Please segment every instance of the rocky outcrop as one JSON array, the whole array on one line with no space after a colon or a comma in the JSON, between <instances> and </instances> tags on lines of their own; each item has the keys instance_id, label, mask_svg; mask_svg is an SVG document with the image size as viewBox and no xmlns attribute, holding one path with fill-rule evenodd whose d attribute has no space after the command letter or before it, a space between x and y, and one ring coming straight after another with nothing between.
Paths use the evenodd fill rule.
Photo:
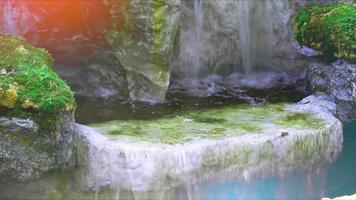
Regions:
<instances>
[{"instance_id":1,"label":"rocky outcrop","mask_svg":"<svg viewBox=\"0 0 356 200\"><path fill-rule=\"evenodd\" d=\"M66 113L61 116L56 124L56 131L53 135L51 134L40 132L39 125L30 119L7 118L3 117L0 118L0 182L5 183L10 180L25 181L41 177L45 173L54 169L65 169L74 166L75 162L74 146L73 142L74 135L73 131L74 125L74 118L72 113Z\"/></svg>"},{"instance_id":2,"label":"rocky outcrop","mask_svg":"<svg viewBox=\"0 0 356 200\"><path fill-rule=\"evenodd\" d=\"M120 24L116 24L116 28L108 35L108 40L116 51L120 62L126 71L130 96L131 100L154 102L160 101L164 99L169 84L170 70L170 64L172 59L176 34L178 30L179 18L179 1L175 0L145 0L135 1L131 0L121 1L112 1L112 12L118 15L122 12L126 12L123 15L124 25Z\"/></svg>"},{"instance_id":3,"label":"rocky outcrop","mask_svg":"<svg viewBox=\"0 0 356 200\"><path fill-rule=\"evenodd\" d=\"M328 64L316 63L309 66L308 74L308 78L310 90L314 92L321 91L326 93L334 98L338 100L356 103L356 65L346 63L341 61L342 62L337 62L332 64Z\"/></svg>"},{"instance_id":4,"label":"rocky outcrop","mask_svg":"<svg viewBox=\"0 0 356 200\"><path fill-rule=\"evenodd\" d=\"M297 104L290 104L268 105L259 107L245 106L233 106L208 110L191 112L178 116L147 120L115 121L92 125L97 130L77 124L76 131L79 135L78 148L78 158L85 172L84 181L89 188L96 190L106 186L118 190L133 190L137 195L141 191L162 191L181 183L192 185L201 180L234 179L248 179L256 176L277 175L285 175L294 169L308 168L319 164L324 165L332 161L341 150L342 138L342 123L332 115L335 105L333 101L329 101L327 96L320 95L310 97Z\"/></svg>"},{"instance_id":5,"label":"rocky outcrop","mask_svg":"<svg viewBox=\"0 0 356 200\"><path fill-rule=\"evenodd\" d=\"M0 181L5 182L9 179L14 179L19 181L23 181L39 177L49 170L59 168L66 168L74 165L73 129L74 119L73 113L76 105L72 92L68 85L52 70L52 59L49 53L45 49L37 48L26 42L22 38L5 36L0 35L0 137Z\"/></svg>"},{"instance_id":6,"label":"rocky outcrop","mask_svg":"<svg viewBox=\"0 0 356 200\"><path fill-rule=\"evenodd\" d=\"M308 74L309 90L312 92L324 92L333 98L337 101L337 114L339 118L345 121L356 118L356 65L351 64L341 61L331 64L315 63L310 65L308 70Z\"/></svg>"}]
</instances>

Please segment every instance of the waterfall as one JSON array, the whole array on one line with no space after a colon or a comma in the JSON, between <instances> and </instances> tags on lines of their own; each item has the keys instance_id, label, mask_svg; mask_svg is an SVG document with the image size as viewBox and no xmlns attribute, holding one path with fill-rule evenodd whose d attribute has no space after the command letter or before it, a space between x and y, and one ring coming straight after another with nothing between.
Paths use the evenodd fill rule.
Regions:
<instances>
[{"instance_id":1,"label":"waterfall","mask_svg":"<svg viewBox=\"0 0 356 200\"><path fill-rule=\"evenodd\" d=\"M287 69L292 68L289 57L295 57L295 53L292 48L293 35L290 25L290 21L294 11L293 5L287 0L266 1L254 0L218 1L212 1L194 0L193 3L183 1L181 7L182 16L181 24L178 55L174 63L173 72L184 78L194 76L200 78L216 73L222 75L229 75L236 72L248 74L256 73L273 69ZM293 65L298 65L298 62L294 62Z\"/></svg>"},{"instance_id":2,"label":"waterfall","mask_svg":"<svg viewBox=\"0 0 356 200\"><path fill-rule=\"evenodd\" d=\"M229 88L237 88L237 92L246 85L241 84L245 79L255 83L252 88L266 86L265 88L280 87L278 83L282 82L282 85L293 85L299 78L304 76L305 60L297 54L293 46L293 31L290 25L297 5L288 0L262 1L258 0L212 1L194 0L194 1L181 1L181 14L179 38L175 56L171 66L171 75L170 92L174 93L182 91L188 95L199 96L210 96L216 94L229 92ZM271 80L268 84L264 85L263 80Z\"/></svg>"},{"instance_id":3,"label":"waterfall","mask_svg":"<svg viewBox=\"0 0 356 200\"><path fill-rule=\"evenodd\" d=\"M204 23L204 12L202 6L202 0L194 0L194 19L195 27L194 36L195 38L193 50L195 52L193 60L193 75L195 78L198 77L198 74L200 70L203 66L201 65L202 49L203 47L201 43L202 43L201 35L202 35Z\"/></svg>"},{"instance_id":4,"label":"waterfall","mask_svg":"<svg viewBox=\"0 0 356 200\"><path fill-rule=\"evenodd\" d=\"M271 7L270 1L250 1L240 0L238 4L239 20L240 24L239 31L240 40L241 56L241 64L243 69L246 74L250 74L259 71L259 69L264 68L271 56L270 53L272 45L271 43L272 39L273 25L270 19L273 19L274 12L273 7Z\"/></svg>"},{"instance_id":5,"label":"waterfall","mask_svg":"<svg viewBox=\"0 0 356 200\"><path fill-rule=\"evenodd\" d=\"M239 11L239 16L241 25L239 31L240 42L241 50L242 66L243 68L245 73L251 73L251 38L250 23L251 25L250 18L250 6L251 2L247 1L241 0L238 5Z\"/></svg>"}]
</instances>

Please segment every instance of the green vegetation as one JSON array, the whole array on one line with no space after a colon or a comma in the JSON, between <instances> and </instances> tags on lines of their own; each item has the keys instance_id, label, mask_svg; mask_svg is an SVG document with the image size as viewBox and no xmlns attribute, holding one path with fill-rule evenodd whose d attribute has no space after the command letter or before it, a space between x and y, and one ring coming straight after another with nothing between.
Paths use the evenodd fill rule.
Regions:
<instances>
[{"instance_id":1,"label":"green vegetation","mask_svg":"<svg viewBox=\"0 0 356 200\"><path fill-rule=\"evenodd\" d=\"M356 58L356 4L334 3L333 4L321 5L316 5L308 7L300 11L296 19L295 35L300 44L317 50L323 52L326 57L330 60L336 57L350 59L354 61Z\"/></svg>"},{"instance_id":2,"label":"green vegetation","mask_svg":"<svg viewBox=\"0 0 356 200\"><path fill-rule=\"evenodd\" d=\"M325 123L321 120L312 116L311 114L307 113L291 113L279 120L277 123L279 125L290 127L308 127L314 129L318 129L324 127Z\"/></svg>"},{"instance_id":3,"label":"green vegetation","mask_svg":"<svg viewBox=\"0 0 356 200\"><path fill-rule=\"evenodd\" d=\"M0 108L9 110L9 116L18 117L33 117L39 124L41 128L51 132L54 132L54 123L58 118L60 112L73 110L75 106L74 100L72 92L65 82L51 69L52 65L52 59L50 55L46 50L35 47L27 43L22 39L18 37L0 36Z\"/></svg>"}]
</instances>

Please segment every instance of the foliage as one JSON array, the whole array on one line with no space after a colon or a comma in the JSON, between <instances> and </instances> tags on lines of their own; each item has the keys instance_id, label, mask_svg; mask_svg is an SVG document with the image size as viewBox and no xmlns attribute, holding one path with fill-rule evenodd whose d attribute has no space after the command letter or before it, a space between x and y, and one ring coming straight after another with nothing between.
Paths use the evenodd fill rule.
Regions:
<instances>
[{"instance_id":1,"label":"foliage","mask_svg":"<svg viewBox=\"0 0 356 200\"><path fill-rule=\"evenodd\" d=\"M356 4L336 3L310 6L300 11L296 19L295 34L296 38L300 44L323 52L326 57L330 59L337 57L338 58L345 58L355 60L356 58Z\"/></svg>"},{"instance_id":2,"label":"foliage","mask_svg":"<svg viewBox=\"0 0 356 200\"><path fill-rule=\"evenodd\" d=\"M54 124L60 112L73 110L75 105L72 91L64 81L51 69L52 65L52 59L50 55L46 50L35 47L27 43L22 39L18 37L4 36L0 36L0 107L6 107L10 110L9 115L16 117L27 117L36 113L35 117L41 126L53 132ZM12 98L13 102L7 106L3 103L10 93L8 91L16 94L16 98Z\"/></svg>"}]
</instances>

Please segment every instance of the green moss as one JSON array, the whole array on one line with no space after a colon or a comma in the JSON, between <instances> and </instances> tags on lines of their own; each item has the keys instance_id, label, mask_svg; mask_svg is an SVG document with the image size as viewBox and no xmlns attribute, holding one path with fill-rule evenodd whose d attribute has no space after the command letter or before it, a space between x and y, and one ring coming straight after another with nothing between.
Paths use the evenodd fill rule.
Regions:
<instances>
[{"instance_id":1,"label":"green moss","mask_svg":"<svg viewBox=\"0 0 356 200\"><path fill-rule=\"evenodd\" d=\"M18 37L2 36L0 34L0 68L1 72L0 77L0 90L2 91L8 91L10 87L16 88L16 98L14 101L14 106L9 106L10 111L8 115L15 117L32 117L39 123L40 127L48 131L53 132L54 130L54 123L58 118L59 113L65 111L71 111L75 105L72 91L68 86L52 69L52 59L50 55L46 50L34 47ZM0 103L0 106L7 106ZM3 96L8 94L3 92Z\"/></svg>"},{"instance_id":2,"label":"green moss","mask_svg":"<svg viewBox=\"0 0 356 200\"><path fill-rule=\"evenodd\" d=\"M322 154L326 152L328 148L328 144L330 144L330 139L329 135L319 134L318 135L314 135L297 140L294 145L293 144L289 150L288 148L288 158L292 164L293 163L294 163L302 166L316 158L317 158Z\"/></svg>"},{"instance_id":3,"label":"green moss","mask_svg":"<svg viewBox=\"0 0 356 200\"><path fill-rule=\"evenodd\" d=\"M238 146L223 155L219 155L219 153L213 149L207 149L203 155L202 156L202 160L200 168L200 173L207 173L211 172L212 169L224 168L234 166L239 166L239 170L237 170L242 172L242 171L246 169L249 165L254 164L250 161L254 161L251 158L253 151L254 150L249 147L242 146Z\"/></svg>"},{"instance_id":4,"label":"green moss","mask_svg":"<svg viewBox=\"0 0 356 200\"><path fill-rule=\"evenodd\" d=\"M182 114L178 116L168 116L160 118L148 120L119 120L98 124L90 125L99 130L115 137L119 137L136 141L143 141L158 142L170 144L180 143L190 141L194 139L220 139L224 137L230 137L245 134L258 134L262 133L264 127L274 127L281 132L287 127L307 130L320 128L324 122L320 119L306 113L294 113L288 110L284 104L270 104L257 107L249 105L228 106L219 108L198 110Z\"/></svg>"},{"instance_id":5,"label":"green moss","mask_svg":"<svg viewBox=\"0 0 356 200\"><path fill-rule=\"evenodd\" d=\"M262 132L262 128L260 128L258 123L252 121L248 123L239 123L238 126L242 129L248 132L256 133L260 133Z\"/></svg>"},{"instance_id":6,"label":"green moss","mask_svg":"<svg viewBox=\"0 0 356 200\"><path fill-rule=\"evenodd\" d=\"M333 4L321 5L316 5L306 8L299 12L296 18L295 33L296 38L299 42L301 44L320 51L324 53L328 59L333 59L334 57L350 59L354 61L356 58L356 4L334 3Z\"/></svg>"},{"instance_id":7,"label":"green moss","mask_svg":"<svg viewBox=\"0 0 356 200\"><path fill-rule=\"evenodd\" d=\"M325 123L320 119L316 118L310 114L308 113L291 113L276 122L279 125L289 127L298 127L314 129L319 129L325 126Z\"/></svg>"},{"instance_id":8,"label":"green moss","mask_svg":"<svg viewBox=\"0 0 356 200\"><path fill-rule=\"evenodd\" d=\"M197 114L193 114L193 115L188 116L196 122L201 123L214 124L218 123L222 124L220 123L225 123L226 121L225 119L221 118L206 116L201 115Z\"/></svg>"}]
</instances>

